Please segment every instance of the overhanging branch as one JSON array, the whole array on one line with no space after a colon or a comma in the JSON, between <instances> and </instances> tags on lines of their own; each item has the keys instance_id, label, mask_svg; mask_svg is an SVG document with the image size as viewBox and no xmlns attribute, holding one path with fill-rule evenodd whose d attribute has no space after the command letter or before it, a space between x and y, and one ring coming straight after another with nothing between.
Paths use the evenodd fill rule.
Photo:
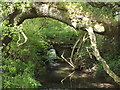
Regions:
<instances>
[{"instance_id":1,"label":"overhanging branch","mask_svg":"<svg viewBox=\"0 0 120 90\"><path fill-rule=\"evenodd\" d=\"M46 17L55 19L60 21L61 22L62 22L72 27L77 30L82 30L86 31L85 29L87 25L83 24L84 17L85 18L87 18L87 15L81 15L78 13L74 15L71 15L73 14L68 11L70 10L64 10L63 8L63 10L56 7L51 6L50 3L31 3L31 7L30 7L31 9L28 8L24 13L22 11L21 14L19 10L16 10L13 14L9 15L13 17L9 17L9 20L12 21L11 24L14 25L13 23L17 23L15 24L19 25L26 19L36 18L41 17ZM115 31L116 26L110 22L109 24L109 22L105 23L106 22L97 21L97 19L93 19L88 17L90 22L93 23L93 28L95 23L102 23L105 28L105 32L101 32L99 31L93 30L94 32L102 35L115 36L116 32L115 33L116 29ZM75 22L78 26L79 27L75 27L73 24L73 19L75 19L70 16L75 16L76 20L75 18L76 22ZM114 33L111 34L110 32L112 32L106 29L110 26L113 28L114 31L115 29ZM15 13L15 12L19 12L20 13Z\"/></svg>"}]
</instances>

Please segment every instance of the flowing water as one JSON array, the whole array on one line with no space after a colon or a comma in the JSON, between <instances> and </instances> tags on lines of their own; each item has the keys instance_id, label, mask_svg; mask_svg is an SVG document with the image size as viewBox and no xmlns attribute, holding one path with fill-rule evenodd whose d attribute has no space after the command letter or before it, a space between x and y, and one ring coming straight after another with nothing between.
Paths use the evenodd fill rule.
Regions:
<instances>
[{"instance_id":1,"label":"flowing water","mask_svg":"<svg viewBox=\"0 0 120 90\"><path fill-rule=\"evenodd\" d=\"M42 85L40 88L120 88L119 86L114 83L107 82L107 81L101 78L102 79L98 78L95 78L94 74L89 72L88 73L79 71L78 73L78 71L74 71L70 70L70 67L68 65L59 63L54 63L54 64L49 66L47 71L43 73L41 73L40 77L39 75L39 80Z\"/></svg>"}]
</instances>

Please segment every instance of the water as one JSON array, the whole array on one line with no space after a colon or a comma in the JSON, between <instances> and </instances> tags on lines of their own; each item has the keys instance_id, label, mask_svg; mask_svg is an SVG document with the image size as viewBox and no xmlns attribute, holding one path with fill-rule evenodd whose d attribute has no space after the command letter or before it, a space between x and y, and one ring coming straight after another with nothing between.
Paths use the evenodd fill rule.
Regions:
<instances>
[{"instance_id":1,"label":"water","mask_svg":"<svg viewBox=\"0 0 120 90\"><path fill-rule=\"evenodd\" d=\"M40 73L42 74L38 77L40 82L43 86L39 87L42 88L118 88L118 86L117 85L106 81L101 79L95 78L93 73L85 73L84 71L84 73L80 71L78 72L79 71L74 71L70 70L70 67L68 65L64 64L58 64L59 65L57 66L53 66L55 65L48 67L48 70L46 72L42 73ZM56 63L52 63L55 64L57 65ZM63 82L60 81L64 80L63 81Z\"/></svg>"}]
</instances>

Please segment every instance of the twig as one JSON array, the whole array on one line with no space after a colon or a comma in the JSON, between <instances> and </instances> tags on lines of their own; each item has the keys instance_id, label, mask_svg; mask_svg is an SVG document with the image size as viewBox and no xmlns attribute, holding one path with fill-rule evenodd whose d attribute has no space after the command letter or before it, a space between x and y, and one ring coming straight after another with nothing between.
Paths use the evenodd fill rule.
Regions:
<instances>
[{"instance_id":1,"label":"twig","mask_svg":"<svg viewBox=\"0 0 120 90\"><path fill-rule=\"evenodd\" d=\"M81 42L78 47L77 52L77 54L80 50L83 44L88 38L87 36L86 38L87 33L85 33Z\"/></svg>"},{"instance_id":2,"label":"twig","mask_svg":"<svg viewBox=\"0 0 120 90\"><path fill-rule=\"evenodd\" d=\"M79 43L80 39L81 38L79 38L74 45L72 50L70 58L70 62L73 64L72 58L73 60L73 54L78 43Z\"/></svg>"},{"instance_id":3,"label":"twig","mask_svg":"<svg viewBox=\"0 0 120 90\"><path fill-rule=\"evenodd\" d=\"M75 56L75 60L77 60L81 55L78 56L78 52L80 52L81 48L82 48L82 46L88 38L88 37L86 37L87 36L87 33L84 34L83 38L82 38L82 40L78 46L78 49L77 49L76 56ZM77 57L78 56L78 57Z\"/></svg>"},{"instance_id":4,"label":"twig","mask_svg":"<svg viewBox=\"0 0 120 90\"><path fill-rule=\"evenodd\" d=\"M75 68L74 64L73 64L66 59L63 55L64 55L64 50L61 56L68 64L74 68Z\"/></svg>"},{"instance_id":5,"label":"twig","mask_svg":"<svg viewBox=\"0 0 120 90\"><path fill-rule=\"evenodd\" d=\"M86 49L91 59L92 59L92 56L89 50L90 47L86 47Z\"/></svg>"},{"instance_id":6,"label":"twig","mask_svg":"<svg viewBox=\"0 0 120 90\"><path fill-rule=\"evenodd\" d=\"M69 77L71 77L74 73L76 71L74 71L61 80L62 85L63 83L63 81Z\"/></svg>"}]
</instances>

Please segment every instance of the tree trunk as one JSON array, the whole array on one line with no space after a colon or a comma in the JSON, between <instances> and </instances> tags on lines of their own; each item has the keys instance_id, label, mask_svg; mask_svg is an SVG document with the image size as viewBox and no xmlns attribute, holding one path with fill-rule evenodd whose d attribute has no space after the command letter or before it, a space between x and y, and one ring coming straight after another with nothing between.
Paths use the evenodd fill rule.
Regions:
<instances>
[{"instance_id":1,"label":"tree trunk","mask_svg":"<svg viewBox=\"0 0 120 90\"><path fill-rule=\"evenodd\" d=\"M106 71L106 73L114 79L114 81L120 85L120 79L110 68L107 64L105 60L101 57L98 49L97 48L96 38L94 32L93 33L93 28L91 27L90 26L87 30L88 32L91 44L91 48L94 50L93 53L97 60L101 62L105 71Z\"/></svg>"}]
</instances>

